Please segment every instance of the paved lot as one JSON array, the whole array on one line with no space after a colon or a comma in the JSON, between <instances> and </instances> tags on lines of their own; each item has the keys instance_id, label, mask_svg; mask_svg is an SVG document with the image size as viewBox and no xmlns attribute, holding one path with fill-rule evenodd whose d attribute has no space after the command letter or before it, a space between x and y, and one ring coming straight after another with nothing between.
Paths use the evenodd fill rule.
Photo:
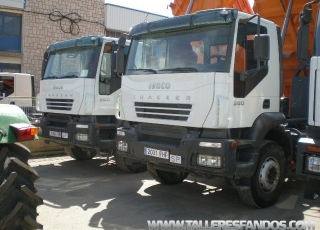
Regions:
<instances>
[{"instance_id":1,"label":"paved lot","mask_svg":"<svg viewBox=\"0 0 320 230\"><path fill-rule=\"evenodd\" d=\"M96 158L92 160L82 162L76 161L66 156L31 159L29 163L38 173L40 177L36 182L38 193L44 200L44 204L38 208L38 221L44 225L44 229L78 229L148 229L147 220L274 220L300 220L315 221L316 229L320 229L320 199L310 201L302 198L303 181L288 181L285 185L284 191L277 204L269 208L263 209L257 209L246 206L242 203L236 191L227 187L222 179L205 180L189 176L183 184L172 186L165 186L155 182L147 172L138 174L130 174L123 172L117 168L113 160L108 163L105 158Z\"/></svg>"}]
</instances>

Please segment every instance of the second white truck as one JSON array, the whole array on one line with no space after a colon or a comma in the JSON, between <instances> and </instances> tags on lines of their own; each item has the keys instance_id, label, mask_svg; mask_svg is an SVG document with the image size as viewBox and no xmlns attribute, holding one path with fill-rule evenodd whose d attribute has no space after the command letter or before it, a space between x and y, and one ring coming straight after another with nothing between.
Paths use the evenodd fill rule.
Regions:
<instances>
[{"instance_id":1,"label":"second white truck","mask_svg":"<svg viewBox=\"0 0 320 230\"><path fill-rule=\"evenodd\" d=\"M77 160L87 160L92 158L98 154L105 154L112 157L116 152L116 137L118 122L114 114L116 97L118 96L121 83L121 77L115 70L115 57L118 46L118 39L114 38L99 36L88 36L75 39L54 43L49 46L44 55L42 77L40 84L40 92L38 96L39 111L43 112L43 116L40 121L40 136L50 141L63 145L67 154ZM132 161L124 162L123 157L115 156L117 163L122 169L132 172L137 172L145 170L145 166L137 164ZM124 52L124 57L128 53L128 42L123 46Z\"/></svg>"}]
</instances>

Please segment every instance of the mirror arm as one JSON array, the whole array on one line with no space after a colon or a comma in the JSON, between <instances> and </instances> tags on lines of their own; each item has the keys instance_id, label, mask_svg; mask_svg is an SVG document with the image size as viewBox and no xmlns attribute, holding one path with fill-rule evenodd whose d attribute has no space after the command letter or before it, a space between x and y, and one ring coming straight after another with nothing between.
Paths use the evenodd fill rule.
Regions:
<instances>
[{"instance_id":1,"label":"mirror arm","mask_svg":"<svg viewBox=\"0 0 320 230\"><path fill-rule=\"evenodd\" d=\"M257 17L257 36L260 37L260 32L261 16L258 14L254 14L254 15L247 19L246 18L246 22L248 22L252 20L253 18ZM258 72L260 69L260 58L257 58L257 68L256 68Z\"/></svg>"},{"instance_id":2,"label":"mirror arm","mask_svg":"<svg viewBox=\"0 0 320 230\"><path fill-rule=\"evenodd\" d=\"M261 18L259 14L257 14L258 19L256 20L258 20L257 29L257 34L259 38L260 36L260 18ZM257 71L261 70L260 69L260 58L257 58Z\"/></svg>"}]
</instances>

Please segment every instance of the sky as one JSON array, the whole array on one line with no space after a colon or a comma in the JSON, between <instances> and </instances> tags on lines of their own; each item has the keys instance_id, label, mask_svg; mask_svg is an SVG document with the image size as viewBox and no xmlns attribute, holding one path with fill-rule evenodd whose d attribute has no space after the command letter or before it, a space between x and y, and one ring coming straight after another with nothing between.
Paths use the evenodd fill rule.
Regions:
<instances>
[{"instance_id":1,"label":"sky","mask_svg":"<svg viewBox=\"0 0 320 230\"><path fill-rule=\"evenodd\" d=\"M108 3L129 8L135 9L152 13L166 16L171 17L172 15L171 9L168 5L172 2L174 2L174 0L105 0L105 3ZM249 0L251 6L254 0Z\"/></svg>"}]
</instances>

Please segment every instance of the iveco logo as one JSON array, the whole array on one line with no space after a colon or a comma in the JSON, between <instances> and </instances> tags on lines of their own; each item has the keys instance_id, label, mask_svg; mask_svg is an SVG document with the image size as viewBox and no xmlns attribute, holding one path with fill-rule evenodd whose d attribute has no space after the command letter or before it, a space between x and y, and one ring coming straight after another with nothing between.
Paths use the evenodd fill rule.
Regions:
<instances>
[{"instance_id":1,"label":"iveco logo","mask_svg":"<svg viewBox=\"0 0 320 230\"><path fill-rule=\"evenodd\" d=\"M149 89L170 89L171 85L169 82L154 82L149 84Z\"/></svg>"},{"instance_id":2,"label":"iveco logo","mask_svg":"<svg viewBox=\"0 0 320 230\"><path fill-rule=\"evenodd\" d=\"M53 85L53 87L51 88L56 89L63 89L63 85Z\"/></svg>"}]
</instances>

